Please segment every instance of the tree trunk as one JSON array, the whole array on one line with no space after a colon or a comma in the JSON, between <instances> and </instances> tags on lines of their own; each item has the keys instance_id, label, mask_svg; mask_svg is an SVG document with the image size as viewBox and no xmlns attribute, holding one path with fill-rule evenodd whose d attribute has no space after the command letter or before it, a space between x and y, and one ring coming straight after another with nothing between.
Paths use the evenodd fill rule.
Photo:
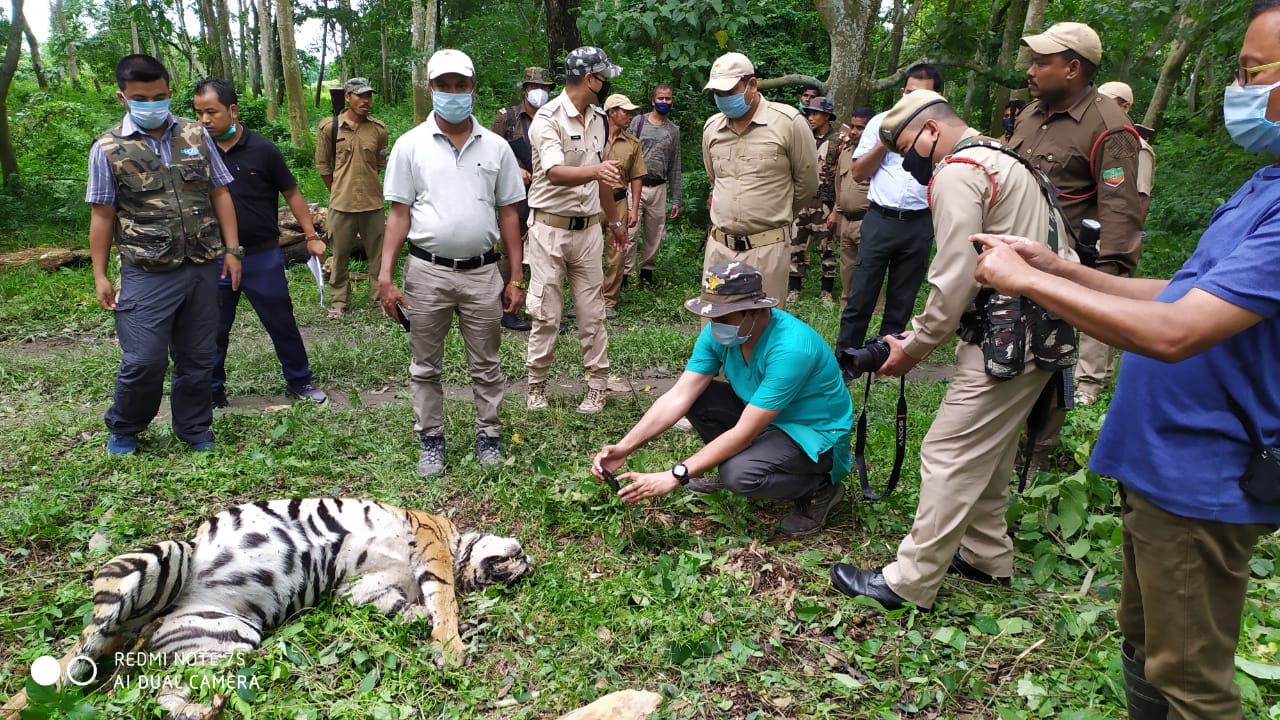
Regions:
<instances>
[{"instance_id":1,"label":"tree trunk","mask_svg":"<svg viewBox=\"0 0 1280 720\"><path fill-rule=\"evenodd\" d=\"M196 54L193 48L190 36L185 25L185 10L183 0L174 0L173 5L175 12L177 25L187 59L187 65L188 77L196 77Z\"/></svg>"},{"instance_id":2,"label":"tree trunk","mask_svg":"<svg viewBox=\"0 0 1280 720\"><path fill-rule=\"evenodd\" d=\"M330 30L328 23L322 20L321 49L318 78L315 90L315 94L314 103L317 108L323 107L321 103L325 74L328 39L328 35Z\"/></svg>"},{"instance_id":3,"label":"tree trunk","mask_svg":"<svg viewBox=\"0 0 1280 720\"><path fill-rule=\"evenodd\" d=\"M380 28L380 55L381 77L381 90L388 101L395 101L395 94L392 86L391 73L389 61L389 37L387 27L387 14L389 10L388 3L383 0L381 9Z\"/></svg>"},{"instance_id":4,"label":"tree trunk","mask_svg":"<svg viewBox=\"0 0 1280 720\"><path fill-rule=\"evenodd\" d=\"M202 59L207 65L207 73L209 77L218 78L226 78L227 67L223 64L221 48L224 42L220 32L220 27L212 0L199 0L200 17L205 45L202 54Z\"/></svg>"},{"instance_id":5,"label":"tree trunk","mask_svg":"<svg viewBox=\"0 0 1280 720\"><path fill-rule=\"evenodd\" d=\"M80 89L78 65L74 42L70 38L70 27L66 14L64 0L55 0L52 4L51 20L53 29L65 39L66 45L66 58L68 77L74 89Z\"/></svg>"},{"instance_id":6,"label":"tree trunk","mask_svg":"<svg viewBox=\"0 0 1280 720\"><path fill-rule=\"evenodd\" d=\"M31 30L30 25L23 16L22 20L23 30L29 47L34 72L37 78L38 86L42 89L48 89L49 85L40 53L39 43Z\"/></svg>"},{"instance_id":7,"label":"tree trunk","mask_svg":"<svg viewBox=\"0 0 1280 720\"><path fill-rule=\"evenodd\" d=\"M1002 69L1011 69L1016 57L1021 54L1014 49L1020 47L1020 40L1019 30L1025 27L1029 6L1028 0L1010 0L1005 20L999 55L999 62ZM996 87L990 129L993 137L1001 137L997 133L1002 133L1003 108L1010 98L1010 89L1002 84Z\"/></svg>"},{"instance_id":8,"label":"tree trunk","mask_svg":"<svg viewBox=\"0 0 1280 720\"><path fill-rule=\"evenodd\" d=\"M430 94L426 70L426 62L435 49L435 30L438 14L437 0L413 0L412 38L415 60L413 67L413 101L415 126L425 120L430 111L428 99Z\"/></svg>"},{"instance_id":9,"label":"tree trunk","mask_svg":"<svg viewBox=\"0 0 1280 720\"><path fill-rule=\"evenodd\" d=\"M888 72L895 72L901 63L901 53L906 31L912 23L922 4L922 0L915 0L904 10L902 6L902 0L895 0L894 9L894 25L891 33Z\"/></svg>"},{"instance_id":10,"label":"tree trunk","mask_svg":"<svg viewBox=\"0 0 1280 720\"><path fill-rule=\"evenodd\" d=\"M1200 46L1204 36L1209 28L1209 23L1199 7L1192 7L1178 19L1179 26L1177 34L1169 49L1151 102L1141 124L1158 129L1162 123L1162 117L1182 72L1182 68L1192 48Z\"/></svg>"},{"instance_id":11,"label":"tree trunk","mask_svg":"<svg viewBox=\"0 0 1280 720\"><path fill-rule=\"evenodd\" d=\"M223 73L219 78L232 82L238 86L243 86L243 77L233 52L232 42L233 38L230 28L230 14L227 0L214 0L214 4L221 40L218 47L223 68Z\"/></svg>"},{"instance_id":12,"label":"tree trunk","mask_svg":"<svg viewBox=\"0 0 1280 720\"><path fill-rule=\"evenodd\" d=\"M7 96L19 62L25 24L23 20L23 0L13 0L12 20L7 41L7 48L0 70L0 172L6 185L12 186L18 179L19 170L9 128L8 117Z\"/></svg>"},{"instance_id":13,"label":"tree trunk","mask_svg":"<svg viewBox=\"0 0 1280 720\"><path fill-rule=\"evenodd\" d=\"M556 74L555 69L564 67L564 60L568 52L582 45L582 40L576 24L577 12L582 0L544 0L546 23L546 34L548 46L548 63L546 67Z\"/></svg>"},{"instance_id":14,"label":"tree trunk","mask_svg":"<svg viewBox=\"0 0 1280 720\"><path fill-rule=\"evenodd\" d=\"M1023 27L1023 35L1028 35L1040 32L1043 27L1046 4L1047 0L1029 0L1027 5L1026 18ZM1032 57L1030 49L1024 45L1020 45L1014 69L1023 72L1031 66ZM1019 89L1011 93L1012 96L1026 101L1030 99L1029 92L1024 83Z\"/></svg>"},{"instance_id":15,"label":"tree trunk","mask_svg":"<svg viewBox=\"0 0 1280 720\"><path fill-rule=\"evenodd\" d=\"M869 65L872 31L877 21L877 10L880 3L876 0L814 0L814 4L830 37L830 71L825 92L837 107L847 112L866 103L871 91L870 79L872 75Z\"/></svg>"},{"instance_id":16,"label":"tree trunk","mask_svg":"<svg viewBox=\"0 0 1280 720\"><path fill-rule=\"evenodd\" d=\"M349 62L352 48L346 23L338 23L341 32L340 39L334 38L338 42L335 52L339 65L339 80L344 83L349 77L350 67ZM340 0L340 5L346 12L343 17L350 18L352 9L350 0ZM384 92L388 91L385 85L380 89Z\"/></svg>"},{"instance_id":17,"label":"tree trunk","mask_svg":"<svg viewBox=\"0 0 1280 720\"><path fill-rule=\"evenodd\" d=\"M129 15L129 22L132 52L136 55L143 52L142 46L139 32L133 11L133 5L126 0L125 7Z\"/></svg>"},{"instance_id":18,"label":"tree trunk","mask_svg":"<svg viewBox=\"0 0 1280 720\"><path fill-rule=\"evenodd\" d=\"M970 112L976 101L979 79L977 73L968 73L962 116L971 117ZM1000 13L1004 0L992 0L989 20L988 37L994 37L998 28L1002 26L1004 17ZM980 40L976 43L973 58L974 63L984 63L990 48Z\"/></svg>"},{"instance_id":19,"label":"tree trunk","mask_svg":"<svg viewBox=\"0 0 1280 720\"><path fill-rule=\"evenodd\" d=\"M288 0L276 0L277 22L280 53L282 61L290 127L291 142L295 147L304 148L311 146L305 98L296 44L292 11L292 2Z\"/></svg>"},{"instance_id":20,"label":"tree trunk","mask_svg":"<svg viewBox=\"0 0 1280 720\"><path fill-rule=\"evenodd\" d=\"M279 103L274 70L275 64L275 44L273 40L275 34L272 30L272 20L273 14L269 5L269 0L257 0L259 52L263 90L267 99L267 119L274 122L279 119Z\"/></svg>"},{"instance_id":21,"label":"tree trunk","mask_svg":"<svg viewBox=\"0 0 1280 720\"><path fill-rule=\"evenodd\" d=\"M1198 100L1199 87L1201 86L1206 63L1208 59L1209 51L1208 47L1203 47L1198 55L1192 70L1185 93L1188 113L1195 114L1199 105Z\"/></svg>"},{"instance_id":22,"label":"tree trunk","mask_svg":"<svg viewBox=\"0 0 1280 720\"><path fill-rule=\"evenodd\" d=\"M236 0L238 35L238 52L236 56L236 62L237 74L242 84L241 88L248 93L256 83L256 66L250 59L252 45L248 40L248 18L245 7L245 0Z\"/></svg>"}]
</instances>

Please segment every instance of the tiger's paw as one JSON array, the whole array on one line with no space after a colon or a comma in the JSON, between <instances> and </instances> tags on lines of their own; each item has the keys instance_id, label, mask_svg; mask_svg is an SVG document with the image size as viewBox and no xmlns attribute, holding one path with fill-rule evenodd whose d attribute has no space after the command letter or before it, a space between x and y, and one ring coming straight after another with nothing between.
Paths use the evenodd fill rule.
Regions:
<instances>
[{"instance_id":1,"label":"tiger's paw","mask_svg":"<svg viewBox=\"0 0 1280 720\"><path fill-rule=\"evenodd\" d=\"M441 669L461 667L465 660L465 644L456 636L443 643L434 640L432 645L436 650L436 664Z\"/></svg>"}]
</instances>

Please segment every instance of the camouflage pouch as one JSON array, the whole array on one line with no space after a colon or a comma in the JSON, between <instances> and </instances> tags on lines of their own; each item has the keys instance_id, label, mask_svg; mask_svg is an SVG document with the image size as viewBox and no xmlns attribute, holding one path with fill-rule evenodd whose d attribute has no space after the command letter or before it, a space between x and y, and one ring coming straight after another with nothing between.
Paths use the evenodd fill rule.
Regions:
<instances>
[{"instance_id":1,"label":"camouflage pouch","mask_svg":"<svg viewBox=\"0 0 1280 720\"><path fill-rule=\"evenodd\" d=\"M1025 360L1027 329L1026 318L1023 312L1023 298L993 293L986 305L986 326L980 346L983 354L986 371L989 376L996 379L1009 379L1021 374L1025 365Z\"/></svg>"},{"instance_id":2,"label":"camouflage pouch","mask_svg":"<svg viewBox=\"0 0 1280 720\"><path fill-rule=\"evenodd\" d=\"M1078 360L1078 344L1075 329L1066 321L1030 300L1025 300L1024 312L1028 317L1030 328L1030 349L1037 367L1044 370L1055 371L1073 368Z\"/></svg>"},{"instance_id":3,"label":"camouflage pouch","mask_svg":"<svg viewBox=\"0 0 1280 720\"><path fill-rule=\"evenodd\" d=\"M987 303L994 291L988 288L981 288L978 293L973 303L962 313L957 333L960 339L971 344L981 346L985 332L986 316L985 308Z\"/></svg>"}]
</instances>

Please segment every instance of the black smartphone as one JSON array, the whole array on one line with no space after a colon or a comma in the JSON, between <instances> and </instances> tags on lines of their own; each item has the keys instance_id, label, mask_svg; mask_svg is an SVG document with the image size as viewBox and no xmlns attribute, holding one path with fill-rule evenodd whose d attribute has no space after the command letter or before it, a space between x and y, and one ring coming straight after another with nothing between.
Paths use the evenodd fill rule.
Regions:
<instances>
[{"instance_id":1,"label":"black smartphone","mask_svg":"<svg viewBox=\"0 0 1280 720\"><path fill-rule=\"evenodd\" d=\"M601 466L602 473L606 481L615 493L620 492L620 485L617 476L608 469Z\"/></svg>"},{"instance_id":2,"label":"black smartphone","mask_svg":"<svg viewBox=\"0 0 1280 720\"><path fill-rule=\"evenodd\" d=\"M410 329L410 322L403 306L399 303L395 304L396 318L407 333Z\"/></svg>"}]
</instances>

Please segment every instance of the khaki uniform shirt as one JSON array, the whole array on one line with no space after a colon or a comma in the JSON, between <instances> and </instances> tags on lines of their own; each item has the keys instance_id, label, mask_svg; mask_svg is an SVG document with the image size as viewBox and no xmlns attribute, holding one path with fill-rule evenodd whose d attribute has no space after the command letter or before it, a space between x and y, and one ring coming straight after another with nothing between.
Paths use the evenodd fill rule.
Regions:
<instances>
[{"instance_id":1,"label":"khaki uniform shirt","mask_svg":"<svg viewBox=\"0 0 1280 720\"><path fill-rule=\"evenodd\" d=\"M914 333L905 344L905 351L914 358L921 358L954 335L960 324L961 316L973 303L980 287L974 276L978 255L969 239L973 233L1019 234L1041 244L1048 244L1050 206L1034 176L1016 159L994 149L972 147L961 150L935 172L929 192L935 235L936 253L928 271L930 290L923 311L912 320ZM1059 230L1060 253L1074 259L1074 254L1064 243L1063 230ZM969 128L963 137L977 136L979 131Z\"/></svg>"},{"instance_id":2,"label":"khaki uniform shirt","mask_svg":"<svg viewBox=\"0 0 1280 720\"><path fill-rule=\"evenodd\" d=\"M1140 145L1137 181L1138 193L1150 197L1153 188L1156 160L1153 148L1144 140L1140 140Z\"/></svg>"},{"instance_id":3,"label":"khaki uniform shirt","mask_svg":"<svg viewBox=\"0 0 1280 720\"><path fill-rule=\"evenodd\" d=\"M1009 145L1042 169L1060 192L1059 201L1074 234L1078 234L1082 219L1093 218L1101 224L1098 265L1131 274L1138 261L1143 218L1138 197L1138 140L1135 133L1122 129L1130 124L1127 116L1112 99L1101 97L1092 86L1073 106L1062 112L1048 113L1039 101L1031 102L1020 115ZM1096 140L1110 129L1101 143Z\"/></svg>"},{"instance_id":4,"label":"khaki uniform shirt","mask_svg":"<svg viewBox=\"0 0 1280 720\"><path fill-rule=\"evenodd\" d=\"M516 106L514 114L511 107L503 108L497 112L491 125L491 131L506 139L508 130L510 130L512 139L525 137L532 121L532 116L526 112L523 103Z\"/></svg>"},{"instance_id":5,"label":"khaki uniform shirt","mask_svg":"<svg viewBox=\"0 0 1280 720\"><path fill-rule=\"evenodd\" d=\"M799 211L814 199L818 186L817 157L813 134L800 112L794 106L762 100L742 135L734 131L728 118L722 113L715 114L704 123L702 143L703 162L712 191L711 221L728 234L749 235L789 225Z\"/></svg>"},{"instance_id":6,"label":"khaki uniform shirt","mask_svg":"<svg viewBox=\"0 0 1280 720\"><path fill-rule=\"evenodd\" d=\"M647 169L642 156L642 147L638 138L627 130L621 130L613 142L609 144L606 159L619 161L621 183L612 187L615 191L629 187L631 181L647 174Z\"/></svg>"},{"instance_id":7,"label":"khaki uniform shirt","mask_svg":"<svg viewBox=\"0 0 1280 720\"><path fill-rule=\"evenodd\" d=\"M333 138L332 129L333 117L321 119L318 127L315 160L319 175L333 175L329 207L340 212L363 212L383 209L382 185L379 179L379 172L385 169L387 164L389 137L384 122L372 117L354 127L347 122L345 112L340 117L336 147Z\"/></svg>"},{"instance_id":8,"label":"khaki uniform shirt","mask_svg":"<svg viewBox=\"0 0 1280 720\"><path fill-rule=\"evenodd\" d=\"M547 170L560 165L579 167L600 164L605 158L607 131L605 116L595 105L588 105L585 116L578 112L565 91L539 109L529 129L528 137L532 147L533 169L528 201L531 208L569 217L582 217L595 215L601 212L598 183L593 182L571 187L552 185L546 177Z\"/></svg>"},{"instance_id":9,"label":"khaki uniform shirt","mask_svg":"<svg viewBox=\"0 0 1280 720\"><path fill-rule=\"evenodd\" d=\"M835 209L841 213L849 213L864 212L869 208L869 181L858 182L853 176L853 153L857 143L849 141L842 146L838 156L836 175L836 198Z\"/></svg>"}]
</instances>

